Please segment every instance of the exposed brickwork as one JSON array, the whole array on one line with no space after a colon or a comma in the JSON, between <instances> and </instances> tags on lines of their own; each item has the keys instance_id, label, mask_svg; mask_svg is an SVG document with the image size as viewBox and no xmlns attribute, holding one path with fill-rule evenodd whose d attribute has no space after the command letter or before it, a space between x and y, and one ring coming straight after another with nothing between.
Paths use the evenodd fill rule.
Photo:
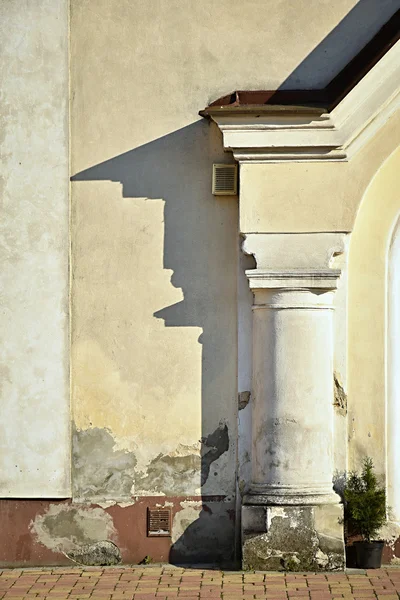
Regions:
<instances>
[{"instance_id":1,"label":"exposed brickwork","mask_svg":"<svg viewBox=\"0 0 400 600\"><path fill-rule=\"evenodd\" d=\"M364 574L338 573L322 574L304 573L306 574L219 571L219 570L185 569L168 566L152 567L96 568L10 569L0 571L0 599L27 600L34 598L46 599L105 600L168 600L172 599L187 600L203 599L212 600L304 600L308 597L312 600L339 600L343 598L349 600L398 600L400 591L400 569L386 569L371 571Z\"/></svg>"}]
</instances>

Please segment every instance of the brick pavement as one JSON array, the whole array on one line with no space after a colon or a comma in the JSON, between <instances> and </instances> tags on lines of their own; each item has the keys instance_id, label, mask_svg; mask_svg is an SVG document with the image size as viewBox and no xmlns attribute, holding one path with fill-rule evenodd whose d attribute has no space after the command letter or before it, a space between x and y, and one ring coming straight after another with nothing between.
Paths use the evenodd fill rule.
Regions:
<instances>
[{"instance_id":1,"label":"brick pavement","mask_svg":"<svg viewBox=\"0 0 400 600\"><path fill-rule=\"evenodd\" d=\"M391 568L364 572L330 573L331 574L239 572L199 569L185 569L167 566L104 568L66 568L8 569L0 570L0 598L17 600L37 598L43 599L106 600L197 600L262 600L339 600L343 599L352 600L398 600L400 592L400 569Z\"/></svg>"}]
</instances>

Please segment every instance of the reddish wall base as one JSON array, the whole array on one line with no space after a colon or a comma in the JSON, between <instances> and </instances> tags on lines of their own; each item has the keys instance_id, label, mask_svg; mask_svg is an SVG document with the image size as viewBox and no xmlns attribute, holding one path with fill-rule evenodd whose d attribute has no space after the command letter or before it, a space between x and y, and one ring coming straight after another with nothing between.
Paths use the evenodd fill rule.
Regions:
<instances>
[{"instance_id":1,"label":"reddish wall base","mask_svg":"<svg viewBox=\"0 0 400 600\"><path fill-rule=\"evenodd\" d=\"M122 563L137 564L147 556L154 562L228 564L234 561L235 533L235 513L233 500L217 496L202 497L148 497L140 498L133 504L126 506L116 504L103 509L98 504L80 504L65 500L0 500L0 566L49 566L74 564L63 552L71 541L81 546L90 542L82 525L86 515L90 518L95 512L97 520L104 518L113 529L113 534L107 538L117 545L121 553ZM174 543L170 537L147 537L147 508L158 508L162 506L171 507ZM184 529L189 516L194 514L195 520ZM179 512L189 510L189 515L182 513L180 520ZM37 525L40 521L41 525L39 532Z\"/></svg>"},{"instance_id":2,"label":"reddish wall base","mask_svg":"<svg viewBox=\"0 0 400 600\"><path fill-rule=\"evenodd\" d=\"M68 565L72 562L64 555L50 550L43 545L37 542L30 529L30 525L37 516L46 512L51 504L55 504L57 501L19 500L0 500L0 534L1 538L0 547L0 566L47 565Z\"/></svg>"},{"instance_id":3,"label":"reddish wall base","mask_svg":"<svg viewBox=\"0 0 400 600\"><path fill-rule=\"evenodd\" d=\"M394 543L390 545L386 543L383 550L382 559L382 565L390 565L394 559L400 557L400 537ZM357 541L362 538L353 538L351 542L346 547L346 568L357 568L356 559L356 552L352 542Z\"/></svg>"},{"instance_id":4,"label":"reddish wall base","mask_svg":"<svg viewBox=\"0 0 400 600\"><path fill-rule=\"evenodd\" d=\"M383 564L390 564L393 560L394 559L400 557L400 538L399 538L391 545L385 544L383 552L382 559Z\"/></svg>"}]
</instances>

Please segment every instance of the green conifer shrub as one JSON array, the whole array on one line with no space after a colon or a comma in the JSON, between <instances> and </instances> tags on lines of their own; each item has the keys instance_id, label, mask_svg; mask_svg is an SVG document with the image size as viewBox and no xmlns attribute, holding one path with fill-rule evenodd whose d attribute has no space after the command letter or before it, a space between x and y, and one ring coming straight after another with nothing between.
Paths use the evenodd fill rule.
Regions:
<instances>
[{"instance_id":1,"label":"green conifer shrub","mask_svg":"<svg viewBox=\"0 0 400 600\"><path fill-rule=\"evenodd\" d=\"M366 457L363 462L363 467L361 473L351 472L347 480L344 491L345 507L345 518L352 532L361 535L365 541L371 541L386 521L386 497L385 488L379 485L374 470L372 458Z\"/></svg>"}]
</instances>

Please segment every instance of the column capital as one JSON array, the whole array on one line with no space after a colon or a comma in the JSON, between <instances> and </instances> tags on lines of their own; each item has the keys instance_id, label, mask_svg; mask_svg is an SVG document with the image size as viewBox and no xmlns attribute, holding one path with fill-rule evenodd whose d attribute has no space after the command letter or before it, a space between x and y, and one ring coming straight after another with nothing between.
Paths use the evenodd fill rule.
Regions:
<instances>
[{"instance_id":1,"label":"column capital","mask_svg":"<svg viewBox=\"0 0 400 600\"><path fill-rule=\"evenodd\" d=\"M336 290L341 272L340 268L336 268L336 257L345 252L346 234L333 232L325 233L253 233L245 235L242 248L244 253L253 255L258 268L246 271L251 290L276 288L283 289L309 289Z\"/></svg>"}]
</instances>

